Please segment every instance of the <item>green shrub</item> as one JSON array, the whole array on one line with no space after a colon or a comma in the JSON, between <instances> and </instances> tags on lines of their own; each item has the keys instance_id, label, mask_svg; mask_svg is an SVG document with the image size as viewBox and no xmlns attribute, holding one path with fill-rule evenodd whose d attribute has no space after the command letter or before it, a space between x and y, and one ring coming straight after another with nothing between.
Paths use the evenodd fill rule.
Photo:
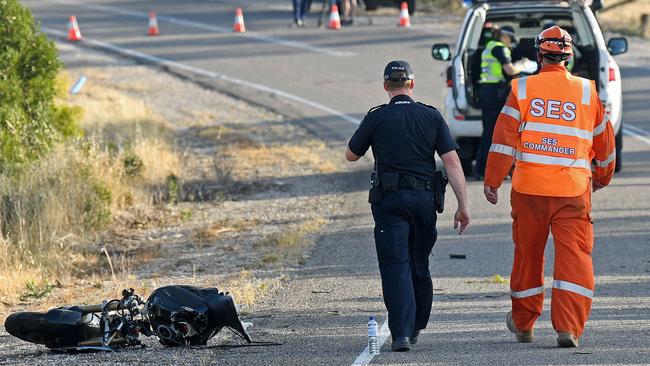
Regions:
<instances>
[{"instance_id":1,"label":"green shrub","mask_svg":"<svg viewBox=\"0 0 650 366\"><path fill-rule=\"evenodd\" d=\"M39 160L25 164L18 174L0 174L0 269L23 264L32 267L53 271L73 265L71 260L80 254L80 245L92 240L95 234L111 223L115 201L119 200L125 193L121 185L121 173L119 166L103 153L86 144L80 143L70 143L65 145L58 144Z\"/></svg>"},{"instance_id":2,"label":"green shrub","mask_svg":"<svg viewBox=\"0 0 650 366\"><path fill-rule=\"evenodd\" d=\"M123 163L125 175L132 178L140 177L144 169L144 163L140 157L136 153L132 152L126 152L123 158Z\"/></svg>"},{"instance_id":3,"label":"green shrub","mask_svg":"<svg viewBox=\"0 0 650 366\"><path fill-rule=\"evenodd\" d=\"M53 290L54 286L46 280L41 283L38 283L32 279L29 279L25 284L25 290L21 297L21 301L26 301L30 299L39 299L47 297Z\"/></svg>"},{"instance_id":4,"label":"green shrub","mask_svg":"<svg viewBox=\"0 0 650 366\"><path fill-rule=\"evenodd\" d=\"M166 179L167 192L168 196L168 201L172 203L177 203L180 197L181 190L179 178L175 174L170 174Z\"/></svg>"},{"instance_id":5,"label":"green shrub","mask_svg":"<svg viewBox=\"0 0 650 366\"><path fill-rule=\"evenodd\" d=\"M90 186L85 198L85 202L83 210L84 223L87 229L99 229L103 228L111 222L112 216L111 208L112 200L112 194L110 188L104 183L96 179Z\"/></svg>"},{"instance_id":6,"label":"green shrub","mask_svg":"<svg viewBox=\"0 0 650 366\"><path fill-rule=\"evenodd\" d=\"M55 100L57 91L55 80L61 66L54 43L39 31L29 10L24 7L16 0L0 0L0 172L17 167L26 162L41 157L55 141L80 133L75 121L78 115L76 110L63 105L56 105Z\"/></svg>"}]
</instances>

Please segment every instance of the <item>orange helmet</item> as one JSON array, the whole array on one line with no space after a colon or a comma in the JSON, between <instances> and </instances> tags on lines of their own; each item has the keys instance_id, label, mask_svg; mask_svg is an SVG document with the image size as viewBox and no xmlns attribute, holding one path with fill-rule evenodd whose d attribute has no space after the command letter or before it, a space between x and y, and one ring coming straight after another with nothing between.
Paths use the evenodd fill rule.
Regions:
<instances>
[{"instance_id":1,"label":"orange helmet","mask_svg":"<svg viewBox=\"0 0 650 366\"><path fill-rule=\"evenodd\" d=\"M554 26L542 31L535 40L535 47L540 54L559 60L567 60L573 53L573 42L572 38L568 32L558 26Z\"/></svg>"}]
</instances>

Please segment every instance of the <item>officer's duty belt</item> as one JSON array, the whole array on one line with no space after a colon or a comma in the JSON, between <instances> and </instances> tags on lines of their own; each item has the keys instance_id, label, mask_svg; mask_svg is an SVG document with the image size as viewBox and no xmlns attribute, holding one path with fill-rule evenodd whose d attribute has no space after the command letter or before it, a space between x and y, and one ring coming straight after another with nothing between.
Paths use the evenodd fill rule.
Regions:
<instances>
[{"instance_id":1,"label":"officer's duty belt","mask_svg":"<svg viewBox=\"0 0 650 366\"><path fill-rule=\"evenodd\" d=\"M430 181L402 174L400 175L399 189L411 190L420 191L433 191L434 187Z\"/></svg>"}]
</instances>

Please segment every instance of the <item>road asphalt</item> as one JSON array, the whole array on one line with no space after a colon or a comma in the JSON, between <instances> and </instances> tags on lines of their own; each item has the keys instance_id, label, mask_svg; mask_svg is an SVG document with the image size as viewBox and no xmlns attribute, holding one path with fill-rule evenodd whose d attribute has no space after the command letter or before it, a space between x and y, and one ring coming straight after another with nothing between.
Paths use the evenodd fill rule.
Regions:
<instances>
[{"instance_id":1,"label":"road asphalt","mask_svg":"<svg viewBox=\"0 0 650 366\"><path fill-rule=\"evenodd\" d=\"M165 68L216 89L265 106L308 127L340 151L369 107L387 102L380 82L384 65L391 59L406 59L414 66L416 77L416 99L439 107L445 87L442 75L446 64L432 61L429 49L434 42L455 42L460 18L446 14L414 16L411 29L399 29L395 17L359 17L354 25L337 32L317 28L315 14L306 19L307 29L291 29L290 2L275 0L237 2L243 9L249 35L231 34L235 3L230 1L155 1L29 1L24 1L44 27L64 32L68 15L76 14L83 36L150 56L148 62L166 60ZM631 52L618 58L624 79L624 122L630 128L624 142L624 170L616 176L611 186L594 195L596 296L580 349L557 349L547 304L536 328L537 339L531 344L517 344L503 323L510 304L507 283L494 283L493 275L509 276L513 251L510 232L509 183L500 190L500 202L495 208L483 200L481 183L469 183L473 217L472 226L467 235L457 236L452 229L453 195L448 195L447 211L439 217L439 237L430 261L435 290L431 321L411 353L391 353L388 342L370 363L382 365L485 364L650 364L650 209L647 204L650 197L650 122L647 116L647 100L650 93L650 43L631 38ZM281 346L217 349L205 363L219 365L351 365L364 349L367 316L377 315L381 325L385 319L366 190L370 161L365 159L337 175L345 188L336 193L345 197L347 215L336 217L319 240L307 263L291 271L291 281L273 299L261 305L253 318L253 336L260 340L282 342ZM155 38L146 37L146 13L152 9L158 11L161 35ZM92 363L96 360L115 362L111 355L66 358L64 362ZM154 364L172 364L168 351L151 352ZM551 282L553 252L551 244L547 249L547 284ZM467 259L450 259L451 254L465 254Z\"/></svg>"}]
</instances>

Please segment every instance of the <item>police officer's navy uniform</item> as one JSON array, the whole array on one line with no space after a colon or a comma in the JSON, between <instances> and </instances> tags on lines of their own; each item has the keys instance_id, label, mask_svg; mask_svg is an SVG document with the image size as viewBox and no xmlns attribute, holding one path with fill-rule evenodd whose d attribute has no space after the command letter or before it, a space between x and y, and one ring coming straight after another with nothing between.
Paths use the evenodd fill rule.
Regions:
<instances>
[{"instance_id":1,"label":"police officer's navy uniform","mask_svg":"<svg viewBox=\"0 0 650 366\"><path fill-rule=\"evenodd\" d=\"M418 103L406 95L399 95L392 98L389 104L374 108L367 114L348 144L350 151L358 156L363 156L371 146L376 163L376 169L379 175L398 172L401 178L397 191L385 192L380 203L373 203L371 207L375 223L374 233L385 304L388 310L389 327L393 338L410 337L417 331L426 327L432 306L432 284L428 258L437 237L433 185L435 177L435 166L434 153L441 155L458 148L443 118L435 108Z\"/></svg>"}]
</instances>

